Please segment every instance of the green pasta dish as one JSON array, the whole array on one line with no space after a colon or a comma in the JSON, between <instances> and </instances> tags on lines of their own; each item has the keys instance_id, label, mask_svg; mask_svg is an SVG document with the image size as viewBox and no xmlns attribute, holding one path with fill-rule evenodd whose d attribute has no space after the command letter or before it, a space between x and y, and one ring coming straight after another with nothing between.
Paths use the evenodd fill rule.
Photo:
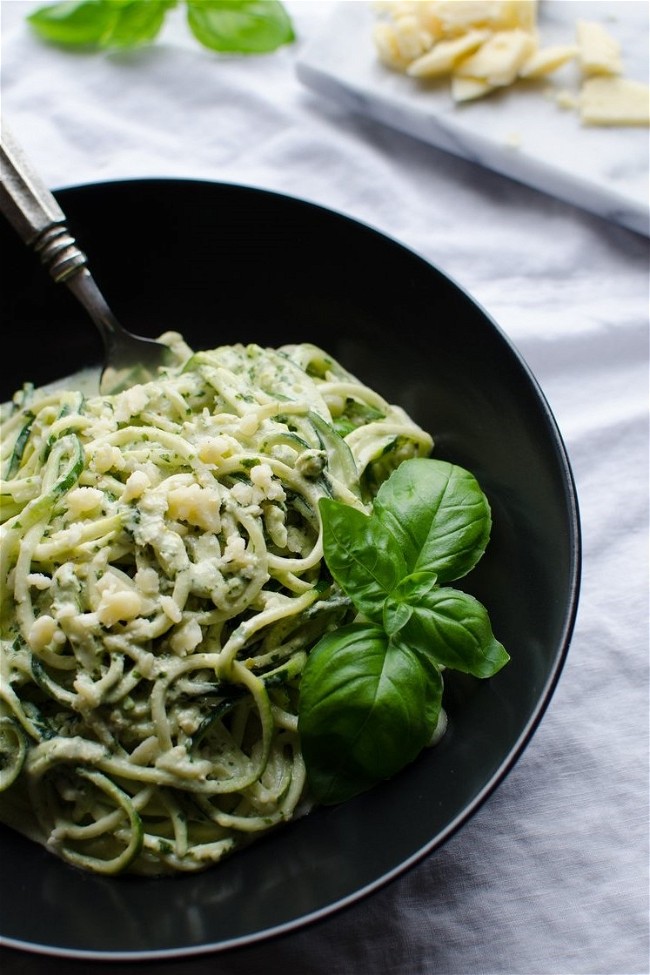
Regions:
<instances>
[{"instance_id":1,"label":"green pasta dish","mask_svg":"<svg viewBox=\"0 0 650 975\"><path fill-rule=\"evenodd\" d=\"M0 716L0 818L69 863L94 872L160 874L203 869L321 801L338 801L392 773L443 731L442 673L447 665L490 677L508 657L490 632L475 638L472 652L450 642L441 657L416 664L426 676L412 706L422 712L409 754L351 785L349 769L338 794L323 751L331 728L330 752L340 744L336 717L326 716L332 639L346 674L350 646L382 643L391 655L402 632L416 648L429 639L420 632L432 598L457 592L440 584L469 570L487 545L489 510L482 492L467 498L482 508L465 532L463 563L446 572L439 555L412 556L394 525L390 535L404 554L390 555L401 571L389 581L381 558L362 553L393 550L372 534L374 503L379 498L377 531L391 519L396 471L423 473L416 463L430 456L433 440L399 407L388 403L321 350L307 343L272 349L240 344L194 353L175 332L162 337L175 351L177 363L152 381L109 396L23 387L2 410L2 588ZM419 607L404 630L391 622L413 598L415 579ZM358 558L345 547L357 530L340 519L363 519ZM351 560L374 581L348 579ZM447 494L460 469L443 468ZM379 620L373 586L380 590L384 628Z\"/></svg>"}]
</instances>

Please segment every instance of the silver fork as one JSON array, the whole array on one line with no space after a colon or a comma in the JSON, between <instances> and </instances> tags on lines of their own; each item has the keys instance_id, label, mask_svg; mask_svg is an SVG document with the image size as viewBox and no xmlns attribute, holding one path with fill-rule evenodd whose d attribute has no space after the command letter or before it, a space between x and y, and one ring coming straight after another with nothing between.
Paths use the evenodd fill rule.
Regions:
<instances>
[{"instance_id":1,"label":"silver fork","mask_svg":"<svg viewBox=\"0 0 650 975\"><path fill-rule=\"evenodd\" d=\"M87 266L87 257L80 249L66 227L66 217L53 195L36 174L3 120L0 148L1 177L0 184L0 210L29 247L35 251L55 282L65 284L83 306L100 332L104 346L104 366L100 379L100 392L104 394L117 392L136 382L144 382L156 376L159 369L170 364L172 356L169 348L162 343L132 333L121 325L109 307Z\"/></svg>"}]
</instances>

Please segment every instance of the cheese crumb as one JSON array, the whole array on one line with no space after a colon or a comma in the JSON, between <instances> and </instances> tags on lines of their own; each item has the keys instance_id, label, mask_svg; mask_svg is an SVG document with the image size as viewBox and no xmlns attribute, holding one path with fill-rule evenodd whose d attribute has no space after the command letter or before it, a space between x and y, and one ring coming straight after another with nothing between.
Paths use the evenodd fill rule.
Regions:
<instances>
[{"instance_id":1,"label":"cheese crumb","mask_svg":"<svg viewBox=\"0 0 650 975\"><path fill-rule=\"evenodd\" d=\"M114 418L117 423L126 423L133 417L138 415L143 412L149 401L147 390L143 385L139 384L125 390L117 395L114 402Z\"/></svg>"},{"instance_id":2,"label":"cheese crumb","mask_svg":"<svg viewBox=\"0 0 650 975\"><path fill-rule=\"evenodd\" d=\"M176 488L169 491L168 498L168 516L174 520L183 521L209 532L219 532L221 525L221 519L220 515L221 501L219 494L214 488L204 488L194 483L189 485Z\"/></svg>"},{"instance_id":3,"label":"cheese crumb","mask_svg":"<svg viewBox=\"0 0 650 975\"><path fill-rule=\"evenodd\" d=\"M429 23L437 21L437 33L446 35L463 33L474 27L486 27L492 30L517 29L532 30L535 26L537 11L537 0L435 0L422 6L428 8Z\"/></svg>"},{"instance_id":4,"label":"cheese crumb","mask_svg":"<svg viewBox=\"0 0 650 975\"><path fill-rule=\"evenodd\" d=\"M228 454L232 453L234 441L230 438L222 436L211 438L207 438L200 443L198 447L198 457L203 463L219 465Z\"/></svg>"},{"instance_id":5,"label":"cheese crumb","mask_svg":"<svg viewBox=\"0 0 650 975\"><path fill-rule=\"evenodd\" d=\"M489 33L484 30L470 30L466 35L441 41L424 54L412 61L406 69L406 73L414 77L432 77L447 74L452 71L454 67L460 59L474 52L484 42L488 39Z\"/></svg>"},{"instance_id":6,"label":"cheese crumb","mask_svg":"<svg viewBox=\"0 0 650 975\"><path fill-rule=\"evenodd\" d=\"M48 646L51 642L57 629L56 621L50 615L42 615L35 620L31 626L28 636L28 641L32 650L36 653Z\"/></svg>"},{"instance_id":7,"label":"cheese crumb","mask_svg":"<svg viewBox=\"0 0 650 975\"><path fill-rule=\"evenodd\" d=\"M451 88L452 96L455 102L462 102L471 100L482 97L495 89L487 81L477 78L473 78L454 75L451 80Z\"/></svg>"},{"instance_id":8,"label":"cheese crumb","mask_svg":"<svg viewBox=\"0 0 650 975\"><path fill-rule=\"evenodd\" d=\"M147 474L143 471L137 470L130 474L126 482L124 491L122 495L122 501L126 502L140 498L146 489L151 486L151 482Z\"/></svg>"},{"instance_id":9,"label":"cheese crumb","mask_svg":"<svg viewBox=\"0 0 650 975\"><path fill-rule=\"evenodd\" d=\"M170 639L170 645L173 652L180 656L184 656L194 651L200 644L203 638L202 630L199 624L196 620L191 619L187 621L174 632Z\"/></svg>"},{"instance_id":10,"label":"cheese crumb","mask_svg":"<svg viewBox=\"0 0 650 975\"><path fill-rule=\"evenodd\" d=\"M482 80L492 87L501 87L510 85L517 77L520 69L535 50L535 40L531 34L520 29L496 32L472 55L461 61L454 71L456 76Z\"/></svg>"},{"instance_id":11,"label":"cheese crumb","mask_svg":"<svg viewBox=\"0 0 650 975\"><path fill-rule=\"evenodd\" d=\"M580 93L579 102L580 119L584 125L595 126L650 126L650 86L633 80L616 77L593 77L585 80Z\"/></svg>"},{"instance_id":12,"label":"cheese crumb","mask_svg":"<svg viewBox=\"0 0 650 975\"><path fill-rule=\"evenodd\" d=\"M554 72L577 57L579 50L578 45L553 45L545 48L537 49L524 63L519 70L519 77L530 79L540 78Z\"/></svg>"},{"instance_id":13,"label":"cheese crumb","mask_svg":"<svg viewBox=\"0 0 650 975\"><path fill-rule=\"evenodd\" d=\"M141 614L143 606L141 597L130 578L118 570L110 569L97 581L96 588L99 601L96 609L97 617L103 626L111 626L120 621L126 622L136 618Z\"/></svg>"},{"instance_id":14,"label":"cheese crumb","mask_svg":"<svg viewBox=\"0 0 650 975\"><path fill-rule=\"evenodd\" d=\"M421 55L431 46L433 39L429 33L421 27L418 16L407 14L396 19L394 25L395 41L399 57L404 63L408 63Z\"/></svg>"},{"instance_id":15,"label":"cheese crumb","mask_svg":"<svg viewBox=\"0 0 650 975\"><path fill-rule=\"evenodd\" d=\"M621 52L620 45L599 22L592 21L578 20L576 26L576 33L579 51L578 57L582 73L586 75L619 75L622 71Z\"/></svg>"},{"instance_id":16,"label":"cheese crumb","mask_svg":"<svg viewBox=\"0 0 650 975\"><path fill-rule=\"evenodd\" d=\"M260 463L251 469L250 475L251 481L256 487L260 488L263 495L266 499L283 501L286 497L282 484L279 478L274 478L271 467L266 463Z\"/></svg>"},{"instance_id":17,"label":"cheese crumb","mask_svg":"<svg viewBox=\"0 0 650 975\"><path fill-rule=\"evenodd\" d=\"M101 624L108 627L120 621L128 621L134 619L140 615L142 604L140 596L134 591L125 590L103 591L97 611L97 616Z\"/></svg>"},{"instance_id":18,"label":"cheese crumb","mask_svg":"<svg viewBox=\"0 0 650 975\"><path fill-rule=\"evenodd\" d=\"M246 557L246 547L244 539L238 535L232 535L228 540L223 553L222 560L223 564L235 564L244 565Z\"/></svg>"},{"instance_id":19,"label":"cheese crumb","mask_svg":"<svg viewBox=\"0 0 650 975\"><path fill-rule=\"evenodd\" d=\"M105 473L112 469L120 471L125 467L125 462L122 454L118 448L108 444L100 444L94 453L91 459L90 466L98 473Z\"/></svg>"},{"instance_id":20,"label":"cheese crumb","mask_svg":"<svg viewBox=\"0 0 650 975\"><path fill-rule=\"evenodd\" d=\"M138 589L145 595L154 595L158 593L160 581L157 571L152 567L144 567L135 572L134 581Z\"/></svg>"},{"instance_id":21,"label":"cheese crumb","mask_svg":"<svg viewBox=\"0 0 650 975\"><path fill-rule=\"evenodd\" d=\"M554 97L554 98L559 108L573 110L578 108L579 102L579 96L574 92L566 88L549 93Z\"/></svg>"},{"instance_id":22,"label":"cheese crumb","mask_svg":"<svg viewBox=\"0 0 650 975\"><path fill-rule=\"evenodd\" d=\"M74 519L97 510L101 505L103 498L102 492L96 488L82 486L75 488L68 492L66 499L67 510Z\"/></svg>"}]
</instances>

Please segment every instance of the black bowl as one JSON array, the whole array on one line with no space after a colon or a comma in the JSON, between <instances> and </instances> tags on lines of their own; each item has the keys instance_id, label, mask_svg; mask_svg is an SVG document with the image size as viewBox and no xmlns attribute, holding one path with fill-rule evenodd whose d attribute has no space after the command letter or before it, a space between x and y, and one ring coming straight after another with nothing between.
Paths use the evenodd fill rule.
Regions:
<instances>
[{"instance_id":1,"label":"black bowl","mask_svg":"<svg viewBox=\"0 0 650 975\"><path fill-rule=\"evenodd\" d=\"M150 337L174 328L198 349L242 341L270 345L306 341L320 345L390 401L400 404L435 437L435 455L470 469L480 480L493 508L493 534L487 553L466 583L489 610L495 632L511 654L511 662L492 680L448 679L446 694L449 728L445 738L394 779L343 805L316 810L202 874L161 879L106 878L79 872L7 828L0 829L2 933L7 945L71 956L142 959L180 956L245 944L300 927L366 896L435 850L466 822L517 761L546 709L566 657L577 608L580 568L580 518L569 460L549 406L529 368L501 330L462 288L416 254L367 226L304 201L256 189L204 181L151 179L97 184L65 189L57 194L72 232L91 258L90 267L118 317L128 328ZM5 345L1 380L3 400L26 380L44 383L101 359L101 343L93 327L63 285L55 285L8 224L1 225L0 240L10 274L5 276L1 315Z\"/></svg>"}]
</instances>

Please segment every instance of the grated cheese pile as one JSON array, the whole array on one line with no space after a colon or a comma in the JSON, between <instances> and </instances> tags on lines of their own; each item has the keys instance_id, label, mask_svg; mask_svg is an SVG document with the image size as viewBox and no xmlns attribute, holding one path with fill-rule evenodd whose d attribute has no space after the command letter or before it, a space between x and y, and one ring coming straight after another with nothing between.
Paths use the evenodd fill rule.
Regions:
<instances>
[{"instance_id":1,"label":"grated cheese pile","mask_svg":"<svg viewBox=\"0 0 650 975\"><path fill-rule=\"evenodd\" d=\"M576 21L574 40L564 44L545 45L541 38L537 18L538 0L400 0L374 4L379 16L373 30L373 39L379 59L387 66L417 79L448 78L454 102L462 103L483 97L520 81L545 78L571 62L578 69L578 89L575 95L567 91L557 92L557 103L563 107L577 107L583 125L650 125L650 89L647 84L625 77L620 43L597 21Z\"/></svg>"}]
</instances>

